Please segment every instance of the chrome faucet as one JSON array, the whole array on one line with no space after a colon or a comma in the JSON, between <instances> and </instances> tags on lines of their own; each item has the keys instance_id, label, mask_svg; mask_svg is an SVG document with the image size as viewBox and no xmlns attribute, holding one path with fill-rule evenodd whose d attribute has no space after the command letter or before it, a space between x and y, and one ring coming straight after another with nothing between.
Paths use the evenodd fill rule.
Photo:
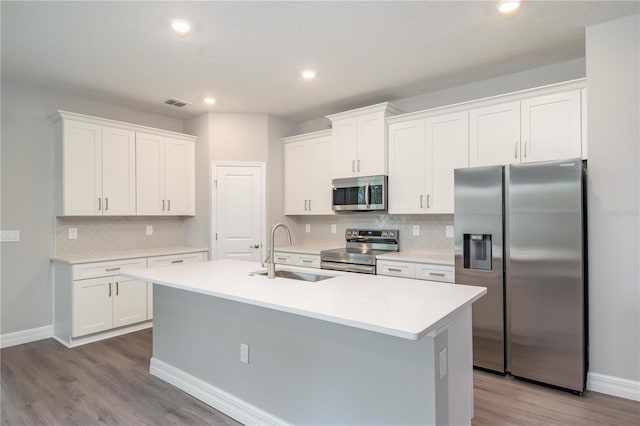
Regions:
<instances>
[{"instance_id":1,"label":"chrome faucet","mask_svg":"<svg viewBox=\"0 0 640 426\"><path fill-rule=\"evenodd\" d=\"M291 233L289 228L286 224L282 223L278 223L273 226L271 231L270 250L269 254L267 258L264 263L267 265L268 270L267 279L275 279L275 269L274 246L274 240L275 232L277 228L282 227L286 230L288 237L289 245L292 245Z\"/></svg>"}]
</instances>

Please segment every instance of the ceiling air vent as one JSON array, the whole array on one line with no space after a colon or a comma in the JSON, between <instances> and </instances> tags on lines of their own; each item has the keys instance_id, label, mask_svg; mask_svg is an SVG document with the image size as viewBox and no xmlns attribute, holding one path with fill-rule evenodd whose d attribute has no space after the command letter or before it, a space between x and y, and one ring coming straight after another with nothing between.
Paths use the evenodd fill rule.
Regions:
<instances>
[{"instance_id":1,"label":"ceiling air vent","mask_svg":"<svg viewBox=\"0 0 640 426\"><path fill-rule=\"evenodd\" d=\"M190 102L182 100L175 98L170 98L163 102L166 104L171 105L176 107L180 107L180 108L185 106L191 104Z\"/></svg>"}]
</instances>

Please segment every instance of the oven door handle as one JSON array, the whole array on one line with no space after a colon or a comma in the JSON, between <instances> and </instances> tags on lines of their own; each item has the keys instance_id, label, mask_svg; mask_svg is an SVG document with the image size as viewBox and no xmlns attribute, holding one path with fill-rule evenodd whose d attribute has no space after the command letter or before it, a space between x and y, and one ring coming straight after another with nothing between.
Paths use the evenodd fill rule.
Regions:
<instances>
[{"instance_id":1,"label":"oven door handle","mask_svg":"<svg viewBox=\"0 0 640 426\"><path fill-rule=\"evenodd\" d=\"M341 263L329 262L321 261L321 269L342 271L349 272L358 272L371 274L375 274L375 266L371 265L361 265L357 264Z\"/></svg>"},{"instance_id":2,"label":"oven door handle","mask_svg":"<svg viewBox=\"0 0 640 426\"><path fill-rule=\"evenodd\" d=\"M370 184L371 183L367 182L365 190L365 203L367 208L370 208Z\"/></svg>"}]
</instances>

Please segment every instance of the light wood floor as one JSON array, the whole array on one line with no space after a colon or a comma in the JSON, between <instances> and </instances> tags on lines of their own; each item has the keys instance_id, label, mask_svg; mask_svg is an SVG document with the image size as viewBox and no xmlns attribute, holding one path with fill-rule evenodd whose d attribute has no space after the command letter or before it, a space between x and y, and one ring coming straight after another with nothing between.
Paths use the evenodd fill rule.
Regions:
<instances>
[{"instance_id":1,"label":"light wood floor","mask_svg":"<svg viewBox=\"0 0 640 426\"><path fill-rule=\"evenodd\" d=\"M122 425L238 425L235 421L148 373L148 366L151 353L151 329L68 350L52 339L1 349L1 419L3 425L88 425L99 424ZM527 425L603 425L640 426L640 403L587 391L582 397L513 379L477 371L474 373L475 413L472 426Z\"/></svg>"}]
</instances>

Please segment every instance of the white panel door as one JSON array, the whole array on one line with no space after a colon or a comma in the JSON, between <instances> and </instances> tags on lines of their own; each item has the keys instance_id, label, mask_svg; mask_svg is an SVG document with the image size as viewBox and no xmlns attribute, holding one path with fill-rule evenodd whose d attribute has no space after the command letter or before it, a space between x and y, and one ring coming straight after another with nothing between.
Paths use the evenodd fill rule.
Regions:
<instances>
[{"instance_id":1,"label":"white panel door","mask_svg":"<svg viewBox=\"0 0 640 426\"><path fill-rule=\"evenodd\" d=\"M523 153L522 162L532 162L581 157L581 117L580 90L576 89L572 91L542 96L521 101L522 115L522 147Z\"/></svg>"},{"instance_id":2,"label":"white panel door","mask_svg":"<svg viewBox=\"0 0 640 426\"><path fill-rule=\"evenodd\" d=\"M215 229L217 234L215 239L217 259L230 258L257 262L262 260L262 235L263 193L262 170L260 166L232 166L216 165L214 171L215 202L214 219L216 224Z\"/></svg>"},{"instance_id":3,"label":"white panel door","mask_svg":"<svg viewBox=\"0 0 640 426\"><path fill-rule=\"evenodd\" d=\"M113 292L112 277L97 278L74 281L73 296L73 337L76 337L102 331L112 328L112 304Z\"/></svg>"},{"instance_id":4,"label":"white panel door","mask_svg":"<svg viewBox=\"0 0 640 426\"><path fill-rule=\"evenodd\" d=\"M64 215L78 215L89 216L102 214L101 206L102 188L102 131L101 126L68 120L64 120L64 152L63 156L64 186L63 194L64 194L63 210Z\"/></svg>"},{"instance_id":5,"label":"white panel door","mask_svg":"<svg viewBox=\"0 0 640 426\"><path fill-rule=\"evenodd\" d=\"M416 120L389 124L389 204L388 209L390 214L401 214L424 213L426 205L426 134L425 119Z\"/></svg>"},{"instance_id":6,"label":"white panel door","mask_svg":"<svg viewBox=\"0 0 640 426\"><path fill-rule=\"evenodd\" d=\"M195 179L194 149L195 149L194 143L170 138L166 138L165 147L165 191L166 207L165 214L172 215L195 215L195 209L194 205L195 201L194 183Z\"/></svg>"},{"instance_id":7,"label":"white panel door","mask_svg":"<svg viewBox=\"0 0 640 426\"><path fill-rule=\"evenodd\" d=\"M361 176L366 176L387 174L386 154L387 150L385 134L385 117L383 112L377 112L358 117L357 121L358 135L358 147L357 151L358 155L356 162L356 173Z\"/></svg>"},{"instance_id":8,"label":"white panel door","mask_svg":"<svg viewBox=\"0 0 640 426\"><path fill-rule=\"evenodd\" d=\"M165 193L164 142L164 137L151 134L139 133L136 133L136 167L137 171L136 192L137 215L162 215L166 209Z\"/></svg>"},{"instance_id":9,"label":"white panel door","mask_svg":"<svg viewBox=\"0 0 640 426\"><path fill-rule=\"evenodd\" d=\"M309 146L305 140L300 142L288 143L284 145L284 165L285 169L284 178L285 195L284 199L286 215L303 215L308 214L308 203L309 195L308 190L310 173L312 173L308 166L309 156Z\"/></svg>"},{"instance_id":10,"label":"white panel door","mask_svg":"<svg viewBox=\"0 0 640 426\"><path fill-rule=\"evenodd\" d=\"M135 132L131 131L107 127L102 127L102 177L103 215L135 215L136 211L135 187L136 183L135 168Z\"/></svg>"},{"instance_id":11,"label":"white panel door","mask_svg":"<svg viewBox=\"0 0 640 426\"><path fill-rule=\"evenodd\" d=\"M333 122L332 132L332 136L334 144L335 158L335 164L336 170L335 177L339 178L346 177L351 177L356 175L357 143L358 132L357 125L357 118L352 118L337 120Z\"/></svg>"},{"instance_id":12,"label":"white panel door","mask_svg":"<svg viewBox=\"0 0 640 426\"><path fill-rule=\"evenodd\" d=\"M113 279L113 328L145 321L147 318L147 281L128 279L119 276Z\"/></svg>"},{"instance_id":13,"label":"white panel door","mask_svg":"<svg viewBox=\"0 0 640 426\"><path fill-rule=\"evenodd\" d=\"M441 213L454 214L454 169L468 167L468 134L469 130L468 111L450 114L426 119L427 137L427 189L431 188L427 195L426 213Z\"/></svg>"},{"instance_id":14,"label":"white panel door","mask_svg":"<svg viewBox=\"0 0 640 426\"><path fill-rule=\"evenodd\" d=\"M478 166L499 165L520 162L520 102L511 102L470 110L469 115L469 166L474 167Z\"/></svg>"},{"instance_id":15,"label":"white panel door","mask_svg":"<svg viewBox=\"0 0 640 426\"><path fill-rule=\"evenodd\" d=\"M334 214L332 207L332 189L331 182L334 177L333 158L333 142L332 137L328 136L315 140L309 141L309 156L307 162L309 166L307 173L311 172L308 184L308 213L314 215L330 215Z\"/></svg>"}]
</instances>

